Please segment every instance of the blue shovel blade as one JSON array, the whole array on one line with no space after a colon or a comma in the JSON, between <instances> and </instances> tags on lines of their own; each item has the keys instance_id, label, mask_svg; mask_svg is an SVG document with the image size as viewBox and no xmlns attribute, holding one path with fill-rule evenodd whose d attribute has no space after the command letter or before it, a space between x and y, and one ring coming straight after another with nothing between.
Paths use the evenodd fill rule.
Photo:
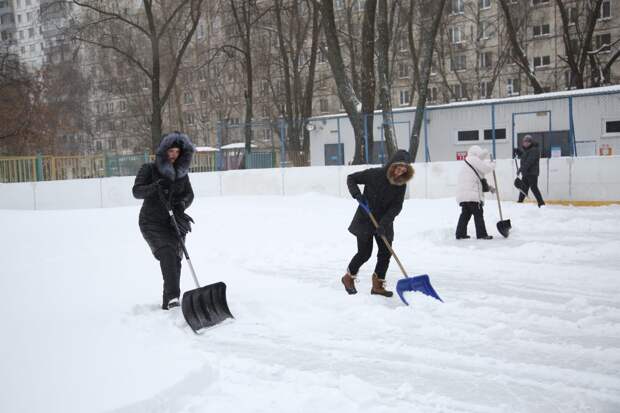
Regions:
<instances>
[{"instance_id":1,"label":"blue shovel blade","mask_svg":"<svg viewBox=\"0 0 620 413\"><path fill-rule=\"evenodd\" d=\"M430 296L438 300L444 302L439 296L432 286L428 275L424 274L425 275L421 275L409 278L402 279L397 282L396 289L397 293L403 302L407 305L409 304L404 297L402 293L409 291L419 291L426 295Z\"/></svg>"}]
</instances>

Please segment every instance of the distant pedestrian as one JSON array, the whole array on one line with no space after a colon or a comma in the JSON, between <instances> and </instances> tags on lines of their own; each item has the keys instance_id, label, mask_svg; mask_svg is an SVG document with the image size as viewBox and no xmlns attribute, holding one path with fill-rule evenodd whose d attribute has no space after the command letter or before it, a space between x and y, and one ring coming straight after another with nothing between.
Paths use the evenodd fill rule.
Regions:
<instances>
[{"instance_id":1,"label":"distant pedestrian","mask_svg":"<svg viewBox=\"0 0 620 413\"><path fill-rule=\"evenodd\" d=\"M534 141L531 135L525 135L522 142L522 149L518 149L516 151L520 158L521 162L517 174L522 174L523 188L519 195L518 202L522 204L530 188L536 199L539 207L546 205L545 204L537 184L538 183L540 156L540 149L538 143Z\"/></svg>"},{"instance_id":2,"label":"distant pedestrian","mask_svg":"<svg viewBox=\"0 0 620 413\"><path fill-rule=\"evenodd\" d=\"M467 155L458 175L456 200L461 207L461 212L458 222L456 232L456 239L467 239L471 237L467 234L467 226L473 214L477 238L488 240L493 238L487 232L483 215L484 195L485 189L484 185L488 185L488 192L494 192L495 188L482 181L485 175L491 172L495 169L495 162L488 160L488 151L476 145L469 148Z\"/></svg>"}]
</instances>

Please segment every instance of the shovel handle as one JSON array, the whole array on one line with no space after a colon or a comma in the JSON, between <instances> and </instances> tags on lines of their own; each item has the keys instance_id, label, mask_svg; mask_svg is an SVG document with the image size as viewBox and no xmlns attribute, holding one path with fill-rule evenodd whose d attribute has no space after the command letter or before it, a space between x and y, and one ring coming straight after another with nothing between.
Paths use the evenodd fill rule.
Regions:
<instances>
[{"instance_id":1,"label":"shovel handle","mask_svg":"<svg viewBox=\"0 0 620 413\"><path fill-rule=\"evenodd\" d=\"M383 241L391 254L395 259L403 274L405 278L409 278L405 269L398 257L392 248L389 242L385 236L383 235L380 236ZM360 206L363 208L370 218L376 229L380 226L371 211L368 205L360 202Z\"/></svg>"},{"instance_id":2,"label":"shovel handle","mask_svg":"<svg viewBox=\"0 0 620 413\"><path fill-rule=\"evenodd\" d=\"M500 220L504 221L503 220L499 191L497 183L496 173L494 169L493 172L493 176L495 187L495 193L498 204L499 212L500 216Z\"/></svg>"},{"instance_id":3,"label":"shovel handle","mask_svg":"<svg viewBox=\"0 0 620 413\"><path fill-rule=\"evenodd\" d=\"M160 187L158 186L157 188L160 200L168 212L173 227L178 240L180 243L194 281L197 288L200 288L200 284L195 273L195 271L184 242L174 215L174 213L170 205L166 200Z\"/></svg>"}]
</instances>

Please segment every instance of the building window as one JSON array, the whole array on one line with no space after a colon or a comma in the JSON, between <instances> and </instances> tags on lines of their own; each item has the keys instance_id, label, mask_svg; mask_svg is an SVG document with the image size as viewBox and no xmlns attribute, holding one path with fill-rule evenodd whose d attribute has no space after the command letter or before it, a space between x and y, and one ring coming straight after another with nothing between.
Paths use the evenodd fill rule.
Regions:
<instances>
[{"instance_id":1,"label":"building window","mask_svg":"<svg viewBox=\"0 0 620 413\"><path fill-rule=\"evenodd\" d=\"M464 12L464 0L451 0L451 13L454 14L463 14Z\"/></svg>"},{"instance_id":2,"label":"building window","mask_svg":"<svg viewBox=\"0 0 620 413\"><path fill-rule=\"evenodd\" d=\"M323 113L327 113L329 110L329 103L328 99L324 98L322 100L321 98L319 102L320 112Z\"/></svg>"},{"instance_id":3,"label":"building window","mask_svg":"<svg viewBox=\"0 0 620 413\"><path fill-rule=\"evenodd\" d=\"M458 27L450 27L448 30L449 37L452 44L456 44L464 42L464 32L462 28L457 26Z\"/></svg>"},{"instance_id":4,"label":"building window","mask_svg":"<svg viewBox=\"0 0 620 413\"><path fill-rule=\"evenodd\" d=\"M459 55L455 55L451 61L451 69L452 71L465 70L466 68L466 56L465 54L461 54Z\"/></svg>"},{"instance_id":5,"label":"building window","mask_svg":"<svg viewBox=\"0 0 620 413\"><path fill-rule=\"evenodd\" d=\"M595 42L597 51L598 49L602 53L609 53L611 50L611 35L610 33L606 33L604 34L599 34L595 36Z\"/></svg>"},{"instance_id":6,"label":"building window","mask_svg":"<svg viewBox=\"0 0 620 413\"><path fill-rule=\"evenodd\" d=\"M33 17L33 13L32 12L28 12L27 15L27 22L31 22Z\"/></svg>"},{"instance_id":7,"label":"building window","mask_svg":"<svg viewBox=\"0 0 620 413\"><path fill-rule=\"evenodd\" d=\"M507 82L507 94L510 96L515 95L519 95L520 93L520 79L518 78L514 78L512 79L508 79Z\"/></svg>"},{"instance_id":8,"label":"building window","mask_svg":"<svg viewBox=\"0 0 620 413\"><path fill-rule=\"evenodd\" d=\"M606 121L605 124L605 133L608 134L620 134L620 120L615 120L613 121Z\"/></svg>"},{"instance_id":9,"label":"building window","mask_svg":"<svg viewBox=\"0 0 620 413\"><path fill-rule=\"evenodd\" d=\"M568 7L568 16L569 24L571 25L577 23L578 17L577 7Z\"/></svg>"},{"instance_id":10,"label":"building window","mask_svg":"<svg viewBox=\"0 0 620 413\"><path fill-rule=\"evenodd\" d=\"M410 104L410 91L407 89L402 89L404 90L400 90L400 106L405 106Z\"/></svg>"},{"instance_id":11,"label":"building window","mask_svg":"<svg viewBox=\"0 0 620 413\"><path fill-rule=\"evenodd\" d=\"M437 102L438 96L438 88L436 87L430 87L432 88L428 88L427 94L427 98L429 102Z\"/></svg>"},{"instance_id":12,"label":"building window","mask_svg":"<svg viewBox=\"0 0 620 413\"><path fill-rule=\"evenodd\" d=\"M334 6L335 10L339 10L343 9L344 5L344 0L334 0Z\"/></svg>"},{"instance_id":13,"label":"building window","mask_svg":"<svg viewBox=\"0 0 620 413\"><path fill-rule=\"evenodd\" d=\"M103 147L102 141L98 140L95 143L95 147L97 151L102 151Z\"/></svg>"},{"instance_id":14,"label":"building window","mask_svg":"<svg viewBox=\"0 0 620 413\"><path fill-rule=\"evenodd\" d=\"M491 0L479 0L479 8L482 9L487 9L491 7Z\"/></svg>"},{"instance_id":15,"label":"building window","mask_svg":"<svg viewBox=\"0 0 620 413\"><path fill-rule=\"evenodd\" d=\"M495 139L497 140L501 140L499 139L505 140L506 138L506 130L507 129L504 128L500 129L495 129ZM484 132L484 140L491 140L493 139L492 130L493 129L485 129Z\"/></svg>"},{"instance_id":16,"label":"building window","mask_svg":"<svg viewBox=\"0 0 620 413\"><path fill-rule=\"evenodd\" d=\"M532 3L534 6L544 4L548 4L549 2L549 0L532 0Z\"/></svg>"},{"instance_id":17,"label":"building window","mask_svg":"<svg viewBox=\"0 0 620 413\"><path fill-rule=\"evenodd\" d=\"M326 57L324 52L322 48L319 48L317 51L317 61L320 65L321 64L326 62Z\"/></svg>"},{"instance_id":18,"label":"building window","mask_svg":"<svg viewBox=\"0 0 620 413\"><path fill-rule=\"evenodd\" d=\"M195 117L194 113L190 112L185 112L184 114L184 118L185 122L189 125L194 125L195 123Z\"/></svg>"},{"instance_id":19,"label":"building window","mask_svg":"<svg viewBox=\"0 0 620 413\"><path fill-rule=\"evenodd\" d=\"M492 52L481 52L479 55L480 61L479 59L479 64L481 68L483 68L488 69L492 67Z\"/></svg>"},{"instance_id":20,"label":"building window","mask_svg":"<svg viewBox=\"0 0 620 413\"><path fill-rule=\"evenodd\" d=\"M468 130L464 131L458 131L457 136L457 138L459 142L472 141L478 141L479 139L479 131L477 130Z\"/></svg>"},{"instance_id":21,"label":"building window","mask_svg":"<svg viewBox=\"0 0 620 413\"><path fill-rule=\"evenodd\" d=\"M489 98L491 97L492 89L492 83L488 81L481 81L480 84L480 98Z\"/></svg>"},{"instance_id":22,"label":"building window","mask_svg":"<svg viewBox=\"0 0 620 413\"><path fill-rule=\"evenodd\" d=\"M106 104L106 108L108 113L114 113L114 104L113 102L109 102L107 103Z\"/></svg>"},{"instance_id":23,"label":"building window","mask_svg":"<svg viewBox=\"0 0 620 413\"><path fill-rule=\"evenodd\" d=\"M399 78L408 78L409 76L409 66L408 64L403 62L399 62L398 67Z\"/></svg>"},{"instance_id":24,"label":"building window","mask_svg":"<svg viewBox=\"0 0 620 413\"><path fill-rule=\"evenodd\" d=\"M200 98L202 102L206 102L208 97L208 93L206 89L202 89L200 92Z\"/></svg>"},{"instance_id":25,"label":"building window","mask_svg":"<svg viewBox=\"0 0 620 413\"><path fill-rule=\"evenodd\" d=\"M606 19L611 17L611 0L603 0L601 7L599 19Z\"/></svg>"},{"instance_id":26,"label":"building window","mask_svg":"<svg viewBox=\"0 0 620 413\"><path fill-rule=\"evenodd\" d=\"M452 90L454 95L454 99L459 100L464 99L466 94L466 86L463 84L459 84L452 85Z\"/></svg>"},{"instance_id":27,"label":"building window","mask_svg":"<svg viewBox=\"0 0 620 413\"><path fill-rule=\"evenodd\" d=\"M550 25L548 24L543 24L541 25L533 26L533 35L534 37L538 37L545 36L550 34Z\"/></svg>"},{"instance_id":28,"label":"building window","mask_svg":"<svg viewBox=\"0 0 620 413\"><path fill-rule=\"evenodd\" d=\"M193 102L193 97L192 93L188 91L184 93L184 103L187 104L192 104Z\"/></svg>"},{"instance_id":29,"label":"building window","mask_svg":"<svg viewBox=\"0 0 620 413\"><path fill-rule=\"evenodd\" d=\"M566 89L574 89L575 87L575 79L572 71L570 70L566 70L565 73L565 85Z\"/></svg>"},{"instance_id":30,"label":"building window","mask_svg":"<svg viewBox=\"0 0 620 413\"><path fill-rule=\"evenodd\" d=\"M549 66L550 64L550 56L538 56L533 58L533 64L534 68Z\"/></svg>"},{"instance_id":31,"label":"building window","mask_svg":"<svg viewBox=\"0 0 620 413\"><path fill-rule=\"evenodd\" d=\"M121 112L125 112L127 109L127 102L123 100L124 101L119 101L119 111Z\"/></svg>"},{"instance_id":32,"label":"building window","mask_svg":"<svg viewBox=\"0 0 620 413\"><path fill-rule=\"evenodd\" d=\"M478 26L478 35L479 39L489 39L490 35L490 28L491 26L488 21L480 21L479 25Z\"/></svg>"}]
</instances>

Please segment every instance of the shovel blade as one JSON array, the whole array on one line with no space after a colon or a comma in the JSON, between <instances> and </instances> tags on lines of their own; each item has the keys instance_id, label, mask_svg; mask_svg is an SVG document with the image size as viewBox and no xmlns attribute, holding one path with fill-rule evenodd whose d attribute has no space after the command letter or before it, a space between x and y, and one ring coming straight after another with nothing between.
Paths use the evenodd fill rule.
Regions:
<instances>
[{"instance_id":1,"label":"shovel blade","mask_svg":"<svg viewBox=\"0 0 620 413\"><path fill-rule=\"evenodd\" d=\"M226 283L220 282L185 292L182 301L182 311L186 321L195 333L197 333L204 328L208 328L217 324L228 318L234 318L229 309L226 298Z\"/></svg>"},{"instance_id":2,"label":"shovel blade","mask_svg":"<svg viewBox=\"0 0 620 413\"><path fill-rule=\"evenodd\" d=\"M497 225L498 232L505 238L508 238L511 227L512 229L511 222L508 218L508 220L503 220L498 222Z\"/></svg>"},{"instance_id":3,"label":"shovel blade","mask_svg":"<svg viewBox=\"0 0 620 413\"><path fill-rule=\"evenodd\" d=\"M404 297L404 292L411 291L419 291L426 295L430 296L438 300L444 302L439 296L432 286L428 274L402 279L398 281L396 287L397 293L402 301L408 306L409 304Z\"/></svg>"}]
</instances>

